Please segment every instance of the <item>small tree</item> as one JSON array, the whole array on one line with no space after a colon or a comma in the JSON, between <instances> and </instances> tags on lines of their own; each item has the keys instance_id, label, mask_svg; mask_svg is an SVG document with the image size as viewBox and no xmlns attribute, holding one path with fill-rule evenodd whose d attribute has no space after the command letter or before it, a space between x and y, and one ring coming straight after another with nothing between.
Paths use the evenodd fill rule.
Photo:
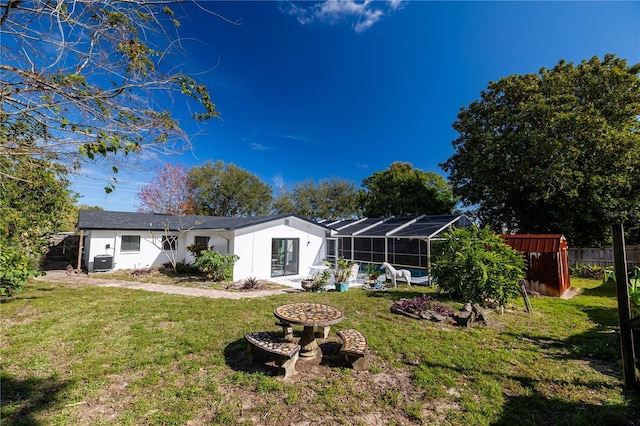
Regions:
<instances>
[{"instance_id":1,"label":"small tree","mask_svg":"<svg viewBox=\"0 0 640 426\"><path fill-rule=\"evenodd\" d=\"M191 189L187 175L187 170L183 166L166 164L157 174L153 179L140 188L139 192L134 196L139 202L137 209L140 212L148 212L187 215L195 212L195 203L191 195Z\"/></svg>"},{"instance_id":2,"label":"small tree","mask_svg":"<svg viewBox=\"0 0 640 426\"><path fill-rule=\"evenodd\" d=\"M492 233L488 227L480 228L476 226L468 228L453 228L445 234L445 239L435 247L433 259L433 275L437 282L440 289L453 297L468 301L483 303L488 300L494 300L503 305L520 294L519 280L525 277L525 260L523 256L507 244L496 234Z\"/></svg>"},{"instance_id":3,"label":"small tree","mask_svg":"<svg viewBox=\"0 0 640 426\"><path fill-rule=\"evenodd\" d=\"M171 224L170 219L167 219L163 224L163 235L159 238L155 232L151 232L152 242L156 247L163 251L172 267L174 273L177 273L178 257L178 243L182 238L185 233L193 229L194 227L184 228L183 224L182 217L178 217L178 222L177 231L173 231L176 227ZM201 224L196 220L195 225Z\"/></svg>"}]
</instances>

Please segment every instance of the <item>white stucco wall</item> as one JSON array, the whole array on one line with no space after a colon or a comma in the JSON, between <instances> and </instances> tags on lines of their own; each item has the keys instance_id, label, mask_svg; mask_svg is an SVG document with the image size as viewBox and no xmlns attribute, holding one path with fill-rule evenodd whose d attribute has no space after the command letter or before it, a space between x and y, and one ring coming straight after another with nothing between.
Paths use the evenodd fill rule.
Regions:
<instances>
[{"instance_id":1,"label":"white stucco wall","mask_svg":"<svg viewBox=\"0 0 640 426\"><path fill-rule=\"evenodd\" d=\"M151 233L147 231L107 231L93 230L88 233L87 244L85 247L85 262L89 272L94 272L94 258L99 255L108 255L113 256L113 270L133 269L159 266L170 261L170 254L160 250L163 232ZM140 236L140 251L121 251L122 235L135 235ZM186 236L182 235L178 241L178 249L176 252L176 257L178 261L185 259Z\"/></svg>"},{"instance_id":2,"label":"white stucco wall","mask_svg":"<svg viewBox=\"0 0 640 426\"><path fill-rule=\"evenodd\" d=\"M178 239L177 261L193 262L193 256L186 250L186 246L193 244L196 236L210 236L209 246L222 254L234 253L240 257L234 266L233 279L240 280L252 277L263 279L271 279L271 254L272 240L276 238L299 239L299 265L298 274L290 277L310 276L312 265L320 264L325 255L325 229L321 227L293 217L245 228L233 232L214 230L198 230L183 232ZM94 257L100 255L113 255L113 270L133 269L159 266L169 261L167 254L160 249L163 232L133 231L92 230L85 232L86 238L84 259L89 272L94 272ZM140 235L140 250L133 252L121 251L122 235Z\"/></svg>"},{"instance_id":3,"label":"white stucco wall","mask_svg":"<svg viewBox=\"0 0 640 426\"><path fill-rule=\"evenodd\" d=\"M199 230L192 231L185 232L186 246L188 246L195 243L195 236L204 236L209 237L209 241L208 248L224 255L228 254L232 245L233 234L231 232L223 231ZM184 260L189 263L194 262L194 256L187 250L185 253Z\"/></svg>"},{"instance_id":4,"label":"white stucco wall","mask_svg":"<svg viewBox=\"0 0 640 426\"><path fill-rule=\"evenodd\" d=\"M293 217L235 231L236 235L234 241L233 252L240 257L234 267L234 280L240 280L250 277L261 279L269 279L271 275L271 255L272 239L277 238L299 239L299 267L298 274L290 277L309 276L311 265L320 264L325 255L325 229ZM288 225L284 223L288 220Z\"/></svg>"}]
</instances>

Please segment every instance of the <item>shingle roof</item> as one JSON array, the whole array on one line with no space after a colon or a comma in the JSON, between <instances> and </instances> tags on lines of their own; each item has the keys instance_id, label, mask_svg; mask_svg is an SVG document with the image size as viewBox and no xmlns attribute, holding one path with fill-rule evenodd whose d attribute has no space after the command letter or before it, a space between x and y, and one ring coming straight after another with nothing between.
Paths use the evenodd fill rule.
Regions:
<instances>
[{"instance_id":1,"label":"shingle roof","mask_svg":"<svg viewBox=\"0 0 640 426\"><path fill-rule=\"evenodd\" d=\"M162 231L166 229L173 231L192 229L200 230L213 229L235 230L268 222L288 217L294 217L321 227L327 227L292 214L283 214L247 217L223 217L192 215L181 216L165 214L109 211L95 210L80 210L78 221L78 229L85 230L143 230Z\"/></svg>"}]
</instances>

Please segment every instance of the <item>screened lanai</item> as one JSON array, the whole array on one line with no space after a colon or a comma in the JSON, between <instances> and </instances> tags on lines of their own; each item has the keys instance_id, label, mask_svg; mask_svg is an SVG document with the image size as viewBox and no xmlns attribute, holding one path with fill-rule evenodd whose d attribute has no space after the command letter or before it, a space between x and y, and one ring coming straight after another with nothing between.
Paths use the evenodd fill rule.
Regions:
<instances>
[{"instance_id":1,"label":"screened lanai","mask_svg":"<svg viewBox=\"0 0 640 426\"><path fill-rule=\"evenodd\" d=\"M440 239L443 233L451 227L467 227L471 225L471 221L464 215L422 215L409 217L371 218L343 220L323 224L332 229L332 236L328 240L327 259L332 260L339 256L359 262L380 264L385 261L397 268L403 268L410 269L414 277L429 277L431 266L430 260L432 243Z\"/></svg>"}]
</instances>

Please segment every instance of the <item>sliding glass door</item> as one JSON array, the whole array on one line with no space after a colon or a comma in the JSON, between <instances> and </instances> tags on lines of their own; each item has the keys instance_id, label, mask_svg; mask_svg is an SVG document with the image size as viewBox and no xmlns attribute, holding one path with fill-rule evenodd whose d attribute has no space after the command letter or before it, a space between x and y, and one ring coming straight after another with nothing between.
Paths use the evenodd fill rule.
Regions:
<instances>
[{"instance_id":1,"label":"sliding glass door","mask_svg":"<svg viewBox=\"0 0 640 426\"><path fill-rule=\"evenodd\" d=\"M273 277L291 275L297 275L299 268L299 239L282 239L274 238L272 241L272 259L271 276Z\"/></svg>"}]
</instances>

